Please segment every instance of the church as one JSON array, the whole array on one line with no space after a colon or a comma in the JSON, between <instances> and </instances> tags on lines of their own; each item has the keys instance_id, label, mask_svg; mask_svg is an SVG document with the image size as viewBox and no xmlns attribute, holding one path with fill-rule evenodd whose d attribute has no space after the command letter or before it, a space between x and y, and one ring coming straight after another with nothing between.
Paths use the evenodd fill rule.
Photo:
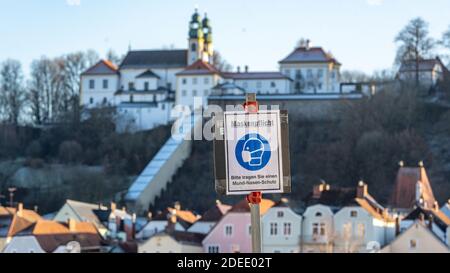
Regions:
<instances>
[{"instance_id":1,"label":"church","mask_svg":"<svg viewBox=\"0 0 450 273\"><path fill-rule=\"evenodd\" d=\"M320 48L301 45L279 63L280 71L258 72L249 71L248 66L233 72L218 70L214 65L214 51L211 21L206 14L202 17L196 9L189 23L187 49L153 50L130 50L126 55L118 67L107 60L101 60L81 74L80 103L87 109L103 107L115 107L117 112L117 131L131 131L148 130L158 126L168 124L176 118L172 114L172 109L178 104L192 109L207 106L209 97L241 97L247 92L254 92L264 95L294 95L302 93L338 93L340 62Z\"/></svg>"}]
</instances>

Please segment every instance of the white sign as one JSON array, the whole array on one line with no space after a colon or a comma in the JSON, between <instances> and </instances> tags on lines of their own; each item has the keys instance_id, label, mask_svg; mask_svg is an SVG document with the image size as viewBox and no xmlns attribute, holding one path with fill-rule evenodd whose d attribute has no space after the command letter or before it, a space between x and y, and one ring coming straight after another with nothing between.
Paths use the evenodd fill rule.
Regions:
<instances>
[{"instance_id":1,"label":"white sign","mask_svg":"<svg viewBox=\"0 0 450 273\"><path fill-rule=\"evenodd\" d=\"M283 187L282 158L281 143L280 114L279 110L268 110L255 113L250 113L234 111L224 112L224 128L225 142L226 164L226 179L227 183L226 190L226 195L236 195L247 194L251 192L276 193L283 193Z\"/></svg>"}]
</instances>

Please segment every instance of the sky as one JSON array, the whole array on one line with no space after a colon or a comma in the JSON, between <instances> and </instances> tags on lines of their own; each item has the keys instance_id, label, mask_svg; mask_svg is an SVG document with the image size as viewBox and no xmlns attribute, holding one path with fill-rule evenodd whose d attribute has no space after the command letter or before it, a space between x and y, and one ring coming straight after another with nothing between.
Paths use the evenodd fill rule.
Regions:
<instances>
[{"instance_id":1,"label":"sky","mask_svg":"<svg viewBox=\"0 0 450 273\"><path fill-rule=\"evenodd\" d=\"M103 58L109 48L120 54L126 53L129 47L133 49L156 49L164 47L187 48L188 23L196 5L202 15L206 11L212 23L214 46L233 67L248 65L252 71L278 70L278 62L292 51L298 40L303 37L310 39L312 46L321 46L327 51L331 51L342 64L344 70L359 70L369 73L378 70L392 68L396 47L394 40L397 33L413 18L419 16L429 22L431 35L438 39L450 25L450 0L309 0L126 0L0 0L0 61L11 58L21 61L26 74L32 61L43 56L54 57L71 52L90 49L97 50Z\"/></svg>"}]
</instances>

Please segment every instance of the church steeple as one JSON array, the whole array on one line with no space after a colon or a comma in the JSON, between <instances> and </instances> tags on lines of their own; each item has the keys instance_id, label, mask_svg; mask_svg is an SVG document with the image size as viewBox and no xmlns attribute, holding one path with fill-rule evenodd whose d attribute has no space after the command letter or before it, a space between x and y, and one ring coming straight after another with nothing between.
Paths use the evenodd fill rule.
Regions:
<instances>
[{"instance_id":1,"label":"church steeple","mask_svg":"<svg viewBox=\"0 0 450 273\"><path fill-rule=\"evenodd\" d=\"M203 32L202 21L197 9L195 11L191 18L189 25L189 36L188 40L189 44L188 51L188 65L192 64L199 59L202 59L203 55L204 47L204 37Z\"/></svg>"},{"instance_id":2,"label":"church steeple","mask_svg":"<svg viewBox=\"0 0 450 273\"><path fill-rule=\"evenodd\" d=\"M209 18L208 18L206 12L204 18L202 22L204 37L204 58L207 62L212 63L213 61L213 51L214 53L213 46L212 29Z\"/></svg>"},{"instance_id":3,"label":"church steeple","mask_svg":"<svg viewBox=\"0 0 450 273\"><path fill-rule=\"evenodd\" d=\"M209 19L205 12L205 16L202 21L202 19L198 12L197 7L192 16L189 24L188 53L188 66L198 60L201 60L205 62L212 63L213 50L212 37L212 30Z\"/></svg>"}]
</instances>

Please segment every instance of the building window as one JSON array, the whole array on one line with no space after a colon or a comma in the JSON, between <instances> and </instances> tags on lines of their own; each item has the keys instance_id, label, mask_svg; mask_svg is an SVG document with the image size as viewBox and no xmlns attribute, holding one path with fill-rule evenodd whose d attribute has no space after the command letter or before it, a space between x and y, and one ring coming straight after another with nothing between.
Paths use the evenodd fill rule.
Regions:
<instances>
[{"instance_id":1,"label":"building window","mask_svg":"<svg viewBox=\"0 0 450 273\"><path fill-rule=\"evenodd\" d=\"M319 224L317 223L313 223L312 226L312 234L315 235L319 235Z\"/></svg>"},{"instance_id":2,"label":"building window","mask_svg":"<svg viewBox=\"0 0 450 273\"><path fill-rule=\"evenodd\" d=\"M284 227L283 229L284 235L289 236L290 236L292 231L291 228L292 227L291 223L284 223Z\"/></svg>"},{"instance_id":3,"label":"building window","mask_svg":"<svg viewBox=\"0 0 450 273\"><path fill-rule=\"evenodd\" d=\"M319 79L322 79L324 73L323 69L319 69L317 73Z\"/></svg>"},{"instance_id":4,"label":"building window","mask_svg":"<svg viewBox=\"0 0 450 273\"><path fill-rule=\"evenodd\" d=\"M94 103L94 99L91 97L89 100L90 104L93 104Z\"/></svg>"},{"instance_id":5,"label":"building window","mask_svg":"<svg viewBox=\"0 0 450 273\"><path fill-rule=\"evenodd\" d=\"M219 253L219 246L217 245L210 245L212 246L208 246L208 253Z\"/></svg>"},{"instance_id":6,"label":"building window","mask_svg":"<svg viewBox=\"0 0 450 273\"><path fill-rule=\"evenodd\" d=\"M335 77L335 73L333 70L331 73L331 78L334 79Z\"/></svg>"},{"instance_id":7,"label":"building window","mask_svg":"<svg viewBox=\"0 0 450 273\"><path fill-rule=\"evenodd\" d=\"M251 225L248 225L248 235L250 235L251 237L252 231Z\"/></svg>"},{"instance_id":8,"label":"building window","mask_svg":"<svg viewBox=\"0 0 450 273\"><path fill-rule=\"evenodd\" d=\"M134 99L133 95L130 95L129 100L131 103L132 101L133 103Z\"/></svg>"},{"instance_id":9,"label":"building window","mask_svg":"<svg viewBox=\"0 0 450 273\"><path fill-rule=\"evenodd\" d=\"M272 81L270 85L271 85L272 88L275 88L276 87L276 83Z\"/></svg>"},{"instance_id":10,"label":"building window","mask_svg":"<svg viewBox=\"0 0 450 273\"><path fill-rule=\"evenodd\" d=\"M322 236L326 235L325 223L320 223L320 235Z\"/></svg>"},{"instance_id":11,"label":"building window","mask_svg":"<svg viewBox=\"0 0 450 273\"><path fill-rule=\"evenodd\" d=\"M187 81L185 77L184 79L183 77L182 82L183 85L187 83Z\"/></svg>"},{"instance_id":12,"label":"building window","mask_svg":"<svg viewBox=\"0 0 450 273\"><path fill-rule=\"evenodd\" d=\"M225 228L225 235L228 236L232 236L233 232L233 226L231 225L226 225Z\"/></svg>"},{"instance_id":13,"label":"building window","mask_svg":"<svg viewBox=\"0 0 450 273\"><path fill-rule=\"evenodd\" d=\"M149 82L145 82L144 85L144 90L147 90L145 91L149 90Z\"/></svg>"},{"instance_id":14,"label":"building window","mask_svg":"<svg viewBox=\"0 0 450 273\"><path fill-rule=\"evenodd\" d=\"M276 236L278 232L277 227L277 223L270 223L270 235L272 236Z\"/></svg>"},{"instance_id":15,"label":"building window","mask_svg":"<svg viewBox=\"0 0 450 273\"><path fill-rule=\"evenodd\" d=\"M91 79L89 82L89 87L90 89L94 89L95 87L95 80Z\"/></svg>"},{"instance_id":16,"label":"building window","mask_svg":"<svg viewBox=\"0 0 450 273\"><path fill-rule=\"evenodd\" d=\"M289 69L285 69L285 75L289 77L290 77L290 70Z\"/></svg>"},{"instance_id":17,"label":"building window","mask_svg":"<svg viewBox=\"0 0 450 273\"><path fill-rule=\"evenodd\" d=\"M256 83L256 87L259 88L263 87L262 86L262 85L261 81L257 81Z\"/></svg>"},{"instance_id":18,"label":"building window","mask_svg":"<svg viewBox=\"0 0 450 273\"><path fill-rule=\"evenodd\" d=\"M208 96L208 90L204 90L204 96Z\"/></svg>"},{"instance_id":19,"label":"building window","mask_svg":"<svg viewBox=\"0 0 450 273\"><path fill-rule=\"evenodd\" d=\"M324 236L326 233L325 224L323 223L313 223L313 235L319 235Z\"/></svg>"},{"instance_id":20,"label":"building window","mask_svg":"<svg viewBox=\"0 0 450 273\"><path fill-rule=\"evenodd\" d=\"M278 211L277 213L277 217L280 218L284 217L284 212L282 211Z\"/></svg>"},{"instance_id":21,"label":"building window","mask_svg":"<svg viewBox=\"0 0 450 273\"><path fill-rule=\"evenodd\" d=\"M321 212L317 212L315 215L315 217L321 217L322 215L322 213Z\"/></svg>"},{"instance_id":22,"label":"building window","mask_svg":"<svg viewBox=\"0 0 450 273\"><path fill-rule=\"evenodd\" d=\"M191 51L194 52L196 51L197 45L194 43L192 43L191 46Z\"/></svg>"},{"instance_id":23,"label":"building window","mask_svg":"<svg viewBox=\"0 0 450 273\"><path fill-rule=\"evenodd\" d=\"M195 90L193 90L193 96L197 96L197 91Z\"/></svg>"},{"instance_id":24,"label":"building window","mask_svg":"<svg viewBox=\"0 0 450 273\"><path fill-rule=\"evenodd\" d=\"M128 85L128 89L130 90L134 90L135 88L134 86L134 82L129 82Z\"/></svg>"},{"instance_id":25,"label":"building window","mask_svg":"<svg viewBox=\"0 0 450 273\"><path fill-rule=\"evenodd\" d=\"M350 213L350 217L354 218L357 217L357 211L352 210Z\"/></svg>"},{"instance_id":26,"label":"building window","mask_svg":"<svg viewBox=\"0 0 450 273\"><path fill-rule=\"evenodd\" d=\"M313 70L309 69L307 71L307 78L310 78L308 79L312 78L312 71Z\"/></svg>"},{"instance_id":27,"label":"building window","mask_svg":"<svg viewBox=\"0 0 450 273\"><path fill-rule=\"evenodd\" d=\"M208 77L205 77L204 80L204 84L209 84L210 81Z\"/></svg>"},{"instance_id":28,"label":"building window","mask_svg":"<svg viewBox=\"0 0 450 273\"><path fill-rule=\"evenodd\" d=\"M103 82L103 89L108 89L108 85L109 81L106 79L104 79Z\"/></svg>"},{"instance_id":29,"label":"building window","mask_svg":"<svg viewBox=\"0 0 450 273\"><path fill-rule=\"evenodd\" d=\"M411 239L409 243L409 248L412 249L416 249L417 247L417 241L415 239Z\"/></svg>"},{"instance_id":30,"label":"building window","mask_svg":"<svg viewBox=\"0 0 450 273\"><path fill-rule=\"evenodd\" d=\"M193 79L192 77L192 82L193 84L197 84L197 79L195 76Z\"/></svg>"},{"instance_id":31,"label":"building window","mask_svg":"<svg viewBox=\"0 0 450 273\"><path fill-rule=\"evenodd\" d=\"M364 237L365 235L365 225L363 223L359 223L357 226L357 236L360 237Z\"/></svg>"},{"instance_id":32,"label":"building window","mask_svg":"<svg viewBox=\"0 0 450 273\"><path fill-rule=\"evenodd\" d=\"M162 103L161 108L163 110L165 110L165 103Z\"/></svg>"},{"instance_id":33,"label":"building window","mask_svg":"<svg viewBox=\"0 0 450 273\"><path fill-rule=\"evenodd\" d=\"M105 96L103 99L103 103L104 105L107 104L107 98Z\"/></svg>"}]
</instances>

